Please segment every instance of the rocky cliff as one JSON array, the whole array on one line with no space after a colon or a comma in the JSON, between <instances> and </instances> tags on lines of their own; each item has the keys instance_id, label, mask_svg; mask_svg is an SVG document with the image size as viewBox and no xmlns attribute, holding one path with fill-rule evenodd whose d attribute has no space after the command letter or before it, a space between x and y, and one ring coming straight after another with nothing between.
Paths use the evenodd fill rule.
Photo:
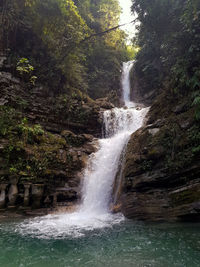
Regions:
<instances>
[{"instance_id":1,"label":"rocky cliff","mask_svg":"<svg viewBox=\"0 0 200 267\"><path fill-rule=\"evenodd\" d=\"M138 220L155 221L200 221L200 166L199 162L200 158L200 126L194 115L194 108L192 108L190 95L180 97L166 93L159 96L152 106L148 115L148 119L145 126L132 135L128 145L124 160L123 173L123 182L120 199L121 209L124 215L129 218Z\"/></svg>"},{"instance_id":2,"label":"rocky cliff","mask_svg":"<svg viewBox=\"0 0 200 267\"><path fill-rule=\"evenodd\" d=\"M79 92L75 92L71 95L64 95L50 96L47 90L43 87L35 87L21 81L12 75L9 71L4 68L0 73L0 89L1 93L0 98L0 210L22 210L29 214L31 209L40 208L49 208L62 205L69 206L74 205L80 198L80 191L82 172L86 164L90 154L95 151L97 145L96 138L102 135L102 120L101 115L104 109L108 109L114 107L105 99L99 99L94 101L87 96Z\"/></svg>"}]
</instances>

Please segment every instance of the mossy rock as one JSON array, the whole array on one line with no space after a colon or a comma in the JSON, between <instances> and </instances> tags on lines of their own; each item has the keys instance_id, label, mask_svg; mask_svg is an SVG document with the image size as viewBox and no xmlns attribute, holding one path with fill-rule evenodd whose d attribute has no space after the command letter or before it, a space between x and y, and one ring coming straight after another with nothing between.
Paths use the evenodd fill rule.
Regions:
<instances>
[{"instance_id":1,"label":"mossy rock","mask_svg":"<svg viewBox=\"0 0 200 267\"><path fill-rule=\"evenodd\" d=\"M68 130L64 130L66 131L62 131L61 135L64 137L68 145L72 146L76 146L78 147L84 144L85 140L84 136L78 135L76 135L72 132Z\"/></svg>"}]
</instances>

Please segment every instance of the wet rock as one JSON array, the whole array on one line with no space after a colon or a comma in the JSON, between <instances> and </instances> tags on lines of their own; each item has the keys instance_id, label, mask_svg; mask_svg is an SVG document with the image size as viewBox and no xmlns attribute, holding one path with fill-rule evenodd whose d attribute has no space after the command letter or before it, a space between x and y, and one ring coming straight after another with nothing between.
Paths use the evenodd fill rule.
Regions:
<instances>
[{"instance_id":1,"label":"wet rock","mask_svg":"<svg viewBox=\"0 0 200 267\"><path fill-rule=\"evenodd\" d=\"M110 109L114 108L114 105L110 102L109 102L108 98L100 98L96 100L96 103L103 109Z\"/></svg>"},{"instance_id":2,"label":"wet rock","mask_svg":"<svg viewBox=\"0 0 200 267\"><path fill-rule=\"evenodd\" d=\"M44 204L48 206L52 205L51 204L50 196L47 196L44 200Z\"/></svg>"},{"instance_id":3,"label":"wet rock","mask_svg":"<svg viewBox=\"0 0 200 267\"><path fill-rule=\"evenodd\" d=\"M89 134L82 134L81 136L84 138L85 142L92 142L94 138L94 136Z\"/></svg>"},{"instance_id":4,"label":"wet rock","mask_svg":"<svg viewBox=\"0 0 200 267\"><path fill-rule=\"evenodd\" d=\"M164 173L150 174L150 172L148 176L138 176L134 177L131 185L127 186L127 193L124 193L122 197L122 211L126 217L134 219L153 221L175 221L184 220L187 216L187 220L192 213L196 213L199 217L200 213L199 205L195 202L200 199L200 185L195 184L200 181L198 180L192 181L190 186L184 187L186 186L181 187L180 182L178 175L174 177L175 176L168 176ZM191 221L195 221L194 217L190 217ZM186 173L178 174L183 177ZM172 192L171 191L178 187L178 189Z\"/></svg>"},{"instance_id":5,"label":"wet rock","mask_svg":"<svg viewBox=\"0 0 200 267\"><path fill-rule=\"evenodd\" d=\"M195 202L197 203L193 203L192 206L196 212L198 212L200 215L200 202Z\"/></svg>"},{"instance_id":6,"label":"wet rock","mask_svg":"<svg viewBox=\"0 0 200 267\"><path fill-rule=\"evenodd\" d=\"M0 101L0 106L3 106L8 103L8 100L4 98L1 98Z\"/></svg>"},{"instance_id":7,"label":"wet rock","mask_svg":"<svg viewBox=\"0 0 200 267\"><path fill-rule=\"evenodd\" d=\"M163 126L164 125L164 121L160 119L156 120L153 124L149 124L145 127L149 129L155 128L159 128Z\"/></svg>"},{"instance_id":8,"label":"wet rock","mask_svg":"<svg viewBox=\"0 0 200 267\"><path fill-rule=\"evenodd\" d=\"M33 200L32 207L35 208L40 208L41 206L41 202L43 195L44 189L44 185L42 184L34 184L31 186L32 190L32 202Z\"/></svg>"},{"instance_id":9,"label":"wet rock","mask_svg":"<svg viewBox=\"0 0 200 267\"><path fill-rule=\"evenodd\" d=\"M62 136L67 139L68 138L75 137L76 136L73 132L68 130L65 130L61 132L61 136Z\"/></svg>"},{"instance_id":10,"label":"wet rock","mask_svg":"<svg viewBox=\"0 0 200 267\"><path fill-rule=\"evenodd\" d=\"M179 105L175 106L172 110L175 114L179 114L184 112L186 110L186 106L185 103L180 103Z\"/></svg>"},{"instance_id":11,"label":"wet rock","mask_svg":"<svg viewBox=\"0 0 200 267\"><path fill-rule=\"evenodd\" d=\"M96 145L91 143L83 145L82 150L85 152L83 153L89 154L94 153L96 150Z\"/></svg>"},{"instance_id":12,"label":"wet rock","mask_svg":"<svg viewBox=\"0 0 200 267\"><path fill-rule=\"evenodd\" d=\"M12 74L8 72L0 72L0 83L2 84L9 85L13 83L15 84L19 84L20 82L20 80L12 76Z\"/></svg>"},{"instance_id":13,"label":"wet rock","mask_svg":"<svg viewBox=\"0 0 200 267\"><path fill-rule=\"evenodd\" d=\"M0 68L1 70L4 64L4 62L7 58L5 54L1 53L0 54Z\"/></svg>"},{"instance_id":14,"label":"wet rock","mask_svg":"<svg viewBox=\"0 0 200 267\"><path fill-rule=\"evenodd\" d=\"M18 195L18 189L17 184L18 180L17 177L10 177L10 180L11 184L9 188L8 195L9 202L8 205L11 206L15 206L17 197Z\"/></svg>"},{"instance_id":15,"label":"wet rock","mask_svg":"<svg viewBox=\"0 0 200 267\"><path fill-rule=\"evenodd\" d=\"M191 124L191 120L185 120L187 121L183 121L179 122L179 124L182 129L186 129L190 128Z\"/></svg>"},{"instance_id":16,"label":"wet rock","mask_svg":"<svg viewBox=\"0 0 200 267\"><path fill-rule=\"evenodd\" d=\"M9 184L0 184L0 209L1 209L5 207L6 195L6 189L8 185Z\"/></svg>"},{"instance_id":17,"label":"wet rock","mask_svg":"<svg viewBox=\"0 0 200 267\"><path fill-rule=\"evenodd\" d=\"M24 184L24 203L23 203L25 207L28 206L29 206L30 198L30 189L31 185L29 182L28 184Z\"/></svg>"},{"instance_id":18,"label":"wet rock","mask_svg":"<svg viewBox=\"0 0 200 267\"><path fill-rule=\"evenodd\" d=\"M61 137L62 135L65 139L67 143L68 144L74 146L81 146L85 141L85 140L84 136L80 135L76 135L72 132L68 130L65 130L61 132Z\"/></svg>"},{"instance_id":19,"label":"wet rock","mask_svg":"<svg viewBox=\"0 0 200 267\"><path fill-rule=\"evenodd\" d=\"M160 129L158 128L152 128L154 129L149 129L148 131L151 135L155 136L154 135L158 133Z\"/></svg>"},{"instance_id":20,"label":"wet rock","mask_svg":"<svg viewBox=\"0 0 200 267\"><path fill-rule=\"evenodd\" d=\"M80 163L83 169L84 168L87 166L88 160L88 156L84 154L82 154L80 158L80 162L82 163Z\"/></svg>"},{"instance_id":21,"label":"wet rock","mask_svg":"<svg viewBox=\"0 0 200 267\"><path fill-rule=\"evenodd\" d=\"M151 221L185 221L200 222L200 210L199 206L200 200L200 171L198 146L196 154L194 154L194 145L193 141L198 131L192 124L179 126L185 117L189 121L191 121L192 110L188 110L186 113L172 116L165 119L165 124L159 124L158 129L155 124L144 126L132 135L127 146L124 162L122 192L120 198L121 210L124 215L131 219ZM186 127L188 131L182 131L182 127Z\"/></svg>"},{"instance_id":22,"label":"wet rock","mask_svg":"<svg viewBox=\"0 0 200 267\"><path fill-rule=\"evenodd\" d=\"M60 188L56 188L57 200L57 202L63 202L70 201L76 199L77 199L78 188L64 187Z\"/></svg>"},{"instance_id":23,"label":"wet rock","mask_svg":"<svg viewBox=\"0 0 200 267\"><path fill-rule=\"evenodd\" d=\"M53 196L53 207L56 207L57 205L57 193L54 193Z\"/></svg>"}]
</instances>

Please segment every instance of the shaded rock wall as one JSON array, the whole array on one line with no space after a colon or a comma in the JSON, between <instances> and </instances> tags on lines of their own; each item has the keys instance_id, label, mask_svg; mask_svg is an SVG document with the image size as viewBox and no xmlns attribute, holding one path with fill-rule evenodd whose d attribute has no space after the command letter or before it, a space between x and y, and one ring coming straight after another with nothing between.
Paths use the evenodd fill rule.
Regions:
<instances>
[{"instance_id":1,"label":"shaded rock wall","mask_svg":"<svg viewBox=\"0 0 200 267\"><path fill-rule=\"evenodd\" d=\"M194 111L189 100L190 96L180 100L175 97L171 99L166 95L161 95L153 105L150 110L147 125L133 134L128 144L125 159L125 163L123 173L123 184L121 189L122 193L120 197L121 209L125 216L131 219L153 221L200 221L200 134L199 122L194 119Z\"/></svg>"},{"instance_id":2,"label":"shaded rock wall","mask_svg":"<svg viewBox=\"0 0 200 267\"><path fill-rule=\"evenodd\" d=\"M160 94L161 90L153 85L154 84L148 84L146 83L142 72L138 70L137 64L135 64L132 69L130 74L131 90L131 100L138 103L142 103L148 106L152 104L157 96Z\"/></svg>"},{"instance_id":3,"label":"shaded rock wall","mask_svg":"<svg viewBox=\"0 0 200 267\"><path fill-rule=\"evenodd\" d=\"M24 116L28 118L31 123L43 125L44 129L53 133L60 133L63 129L68 129L77 133L88 133L97 136L101 136L101 119L100 112L102 108L101 105L113 106L104 100L96 102L84 95L80 95L76 94L72 97L67 95L63 95L55 97L53 96L49 96L46 88L40 87L30 88L21 84L20 81L15 78L8 72L0 72L0 87L1 93L0 100L0 104L9 106L21 111L23 111Z\"/></svg>"},{"instance_id":4,"label":"shaded rock wall","mask_svg":"<svg viewBox=\"0 0 200 267\"><path fill-rule=\"evenodd\" d=\"M52 207L58 205L70 205L80 200L80 188L83 170L86 166L89 155L95 151L97 144L95 137L102 136L102 112L106 109L114 107L106 98L94 101L86 95L76 92L71 95L66 95L50 96L47 88L42 87L34 87L29 84L25 83L12 75L9 71L9 67L6 68L1 61L0 72L0 89L1 93L0 98L0 209L25 209L47 207Z\"/></svg>"},{"instance_id":5,"label":"shaded rock wall","mask_svg":"<svg viewBox=\"0 0 200 267\"><path fill-rule=\"evenodd\" d=\"M80 199L80 188L82 175L82 171L86 166L89 155L95 151L96 147L95 140L93 136L85 134L80 135L76 135L71 132L66 130L62 132L62 135L54 134L44 131L36 135L30 136L30 132L35 129L29 126L23 126L30 131L28 135L17 132L18 128L20 124L9 130L9 139L5 137L0 140L0 209L6 209L24 207L40 208L41 207L50 207L64 203L67 205Z\"/></svg>"}]
</instances>

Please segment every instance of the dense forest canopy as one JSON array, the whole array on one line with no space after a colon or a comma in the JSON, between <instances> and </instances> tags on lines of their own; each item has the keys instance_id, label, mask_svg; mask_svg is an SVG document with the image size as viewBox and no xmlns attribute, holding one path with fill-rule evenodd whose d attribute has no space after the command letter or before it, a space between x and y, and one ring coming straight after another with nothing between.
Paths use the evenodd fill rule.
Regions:
<instances>
[{"instance_id":1,"label":"dense forest canopy","mask_svg":"<svg viewBox=\"0 0 200 267\"><path fill-rule=\"evenodd\" d=\"M137 56L136 71L140 80L143 90L147 92L153 90L163 90L167 89L173 93L183 95L192 92L192 101L194 101L194 105L200 105L200 33L200 0L133 0L132 11L136 13L140 22L139 29L135 42L141 49Z\"/></svg>"},{"instance_id":2,"label":"dense forest canopy","mask_svg":"<svg viewBox=\"0 0 200 267\"><path fill-rule=\"evenodd\" d=\"M1 50L6 51L15 71L20 58L27 58L34 69L34 77L38 77L36 82L44 84L54 93L69 93L77 90L88 93L93 98L103 97L113 91L118 92L120 85L120 75L121 63L133 57L133 52L126 44L126 34L119 28L102 35L98 34L118 25L121 11L118 0L43 0L2 0L0 4L0 20L3 27L0 28ZM200 2L196 0L151 0L132 0L132 10L139 20L138 32L134 41L134 47L140 47L135 68L140 81L142 92L149 92L153 90L161 91L168 87L172 92L182 94L192 90L195 95L193 99L197 104L199 100L200 74L200 50L199 46L200 40Z\"/></svg>"},{"instance_id":3,"label":"dense forest canopy","mask_svg":"<svg viewBox=\"0 0 200 267\"><path fill-rule=\"evenodd\" d=\"M121 10L117 0L42 0L3 0L0 4L0 19L3 26L0 30L1 32L1 49L5 51L7 49L11 50L10 57L11 62L15 65L20 58L28 58L31 63L35 68L35 74L38 82L45 84L55 93L68 93L75 90L80 90L83 92L88 92L90 96L94 98L104 96L113 90L119 90L119 73L122 61L128 59L128 54L125 42L125 34L122 30L118 29L107 34L87 39L89 37L103 31L118 25Z\"/></svg>"}]
</instances>

